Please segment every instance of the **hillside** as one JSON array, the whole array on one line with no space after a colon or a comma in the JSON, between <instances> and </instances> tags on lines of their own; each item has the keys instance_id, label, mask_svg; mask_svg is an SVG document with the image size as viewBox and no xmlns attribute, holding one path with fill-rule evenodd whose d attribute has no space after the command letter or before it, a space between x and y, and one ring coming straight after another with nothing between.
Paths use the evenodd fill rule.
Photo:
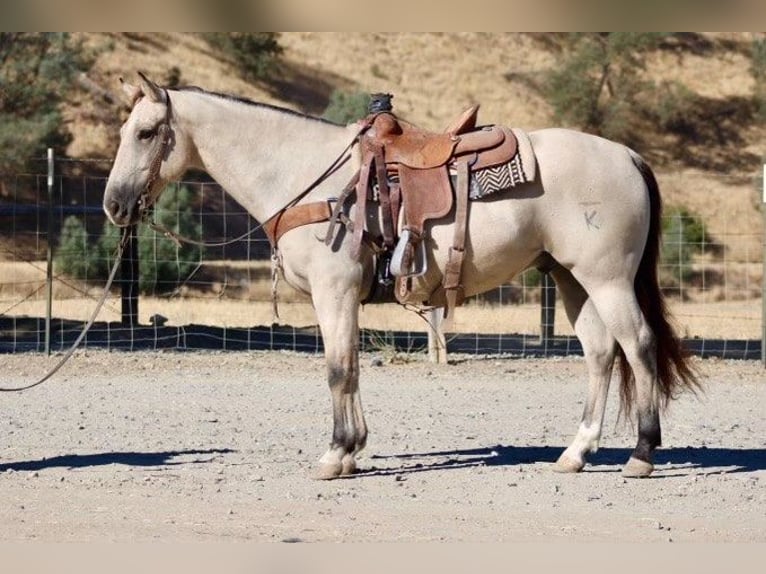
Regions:
<instances>
[{"instance_id":1,"label":"hillside","mask_svg":"<svg viewBox=\"0 0 766 574\"><path fill-rule=\"evenodd\" d=\"M151 34L86 34L86 41L100 54L88 79L88 89L67 111L75 138L67 152L73 157L111 157L116 149L118 128L127 111L119 105L118 77L132 78L139 69L160 83L172 73L180 74L180 82L289 107L306 113L321 115L334 89L392 92L396 112L417 124L434 130L441 129L468 104L481 103L480 122L503 123L530 130L554 125L551 109L528 79L552 66L559 55L551 35L514 33L282 33L279 43L285 48L276 78L267 84L254 85L241 79L232 65L222 59L198 35L177 33ZM766 127L755 124L750 99L753 89L748 50L755 35L747 33L682 34L652 54L646 74L654 79L680 79L695 95L695 108L688 112L699 138L688 142L657 132L655 126L644 125L650 144L642 151L657 170L667 204L683 205L702 216L713 236L727 245L730 258L750 257L760 249L755 234L731 243L728 237L732 220L740 229L760 230L759 197L754 182L766 153Z\"/></svg>"},{"instance_id":2,"label":"hillside","mask_svg":"<svg viewBox=\"0 0 766 574\"><path fill-rule=\"evenodd\" d=\"M393 93L396 113L424 127L439 131L469 104L481 103L481 123L502 123L530 130L556 125L551 108L532 84L561 57L552 35L513 33L282 33L279 40L284 49L275 77L267 83L253 84L241 78L234 66L208 45L199 35L178 33L84 33L79 35L96 55L95 66L70 97L65 115L74 138L66 153L73 158L111 158L117 149L119 126L128 113L121 99L118 77L133 78L139 69L161 84L174 75L181 84L197 85L210 90L231 93L317 115L323 113L333 90ZM762 273L760 265L762 219L758 207L760 196L755 184L765 153L766 126L754 123L749 53L755 35L748 33L679 34L651 55L646 73L651 79L680 79L696 97L688 118L699 137L685 141L657 131L656 125L644 125L646 149L640 149L657 171L666 204L683 206L702 217L725 262L750 262L728 275L727 281L755 296ZM86 163L88 171L108 169L108 162ZM98 188L90 189L87 203L98 203ZM39 237L30 248L40 249Z\"/></svg>"},{"instance_id":3,"label":"hillside","mask_svg":"<svg viewBox=\"0 0 766 574\"><path fill-rule=\"evenodd\" d=\"M426 128L439 129L468 104L481 103L483 121L510 124L530 130L553 125L551 109L526 78L550 68L559 56L555 42L546 34L444 33L282 33L279 41L285 49L276 79L268 84L253 85L241 79L232 65L222 60L200 37L191 34L161 33L157 34L86 34L89 45L100 53L90 79L103 90L118 96L118 76L129 78L139 69L161 82L177 67L182 84L192 84L213 90L233 93L261 101L279 104L312 114L322 114L333 89L392 92L397 113ZM727 154L734 138L740 154L758 154L763 128L736 124L737 120L748 120L743 101L752 94L753 81L749 71L748 51L753 35L745 33L689 34L673 40L652 56L647 74L654 79L678 79L703 100L711 127L723 132L714 154ZM92 93L70 110L76 137L69 151L74 156L113 154L114 132L101 124L116 122L112 109Z\"/></svg>"}]
</instances>

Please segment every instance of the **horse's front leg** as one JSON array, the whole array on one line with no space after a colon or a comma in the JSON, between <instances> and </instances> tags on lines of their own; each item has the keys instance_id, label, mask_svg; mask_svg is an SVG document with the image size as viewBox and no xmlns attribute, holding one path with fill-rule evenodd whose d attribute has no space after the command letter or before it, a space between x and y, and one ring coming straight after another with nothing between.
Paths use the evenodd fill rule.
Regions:
<instances>
[{"instance_id":1,"label":"horse's front leg","mask_svg":"<svg viewBox=\"0 0 766 574\"><path fill-rule=\"evenodd\" d=\"M327 281L323 279L320 284L312 286L312 296L324 342L328 381L332 400L333 424L332 438L329 448L320 459L316 479L331 479L354 473L356 469L356 455L366 445L367 431L359 390L359 367L358 284L352 281Z\"/></svg>"}]
</instances>

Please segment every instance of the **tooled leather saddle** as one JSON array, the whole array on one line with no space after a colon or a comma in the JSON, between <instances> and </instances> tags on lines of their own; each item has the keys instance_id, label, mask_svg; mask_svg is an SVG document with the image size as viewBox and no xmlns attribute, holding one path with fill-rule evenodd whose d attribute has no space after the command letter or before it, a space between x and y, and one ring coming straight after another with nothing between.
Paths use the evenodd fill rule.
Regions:
<instances>
[{"instance_id":1,"label":"tooled leather saddle","mask_svg":"<svg viewBox=\"0 0 766 574\"><path fill-rule=\"evenodd\" d=\"M517 153L517 138L510 129L499 126L476 127L478 105L468 108L441 133L427 132L395 116L392 111L390 94L372 94L368 116L360 122L362 127L359 139L362 166L331 211L326 202L294 206L264 226L274 246L283 232L302 224L330 220L325 242L332 243L337 225L344 224L351 237L351 253L354 258L359 258L362 242L370 244L378 257L378 282L390 281L390 274L395 278L395 296L401 302L406 301L410 290L410 278L426 273L427 261L423 239L426 222L447 216L455 208L453 239L442 283L446 296L445 321L450 324L454 308L464 301L461 272L464 255L469 195L475 183L472 176L490 168L509 164ZM378 203L380 237L370 239L366 223L368 201ZM355 195L356 207L351 218L344 216L343 207L350 195Z\"/></svg>"},{"instance_id":2,"label":"tooled leather saddle","mask_svg":"<svg viewBox=\"0 0 766 574\"><path fill-rule=\"evenodd\" d=\"M365 202L376 199L380 204L383 249L391 253L389 270L397 279L395 293L400 302L406 300L410 284L407 278L426 273L427 263L424 240L425 222L447 216L455 208L453 239L442 281L446 297L445 320L450 321L455 307L464 301L464 293L461 281L461 269L464 256L470 181L470 173L510 162L517 152L517 140L509 129L498 126L476 127L478 104L466 110L440 134L425 131L395 116L391 111L390 94L375 94L372 101L371 113L367 120L370 126L362 135L360 143L362 161L356 191L357 208L352 234L352 255L358 256L364 226Z\"/></svg>"}]
</instances>

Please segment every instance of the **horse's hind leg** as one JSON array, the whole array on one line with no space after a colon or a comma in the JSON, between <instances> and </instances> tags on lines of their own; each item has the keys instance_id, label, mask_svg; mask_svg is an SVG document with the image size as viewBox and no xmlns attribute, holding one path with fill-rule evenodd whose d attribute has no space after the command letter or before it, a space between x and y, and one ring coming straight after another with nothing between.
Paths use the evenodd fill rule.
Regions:
<instances>
[{"instance_id":1,"label":"horse's hind leg","mask_svg":"<svg viewBox=\"0 0 766 574\"><path fill-rule=\"evenodd\" d=\"M314 287L312 296L323 338L326 360L328 381L332 397L333 429L331 442L328 449L320 459L317 479L329 479L351 474L356 470L355 455L364 448L367 437L367 429L363 413L359 389L359 370L358 343L359 339L358 316L358 287L344 289L337 283Z\"/></svg>"},{"instance_id":2,"label":"horse's hind leg","mask_svg":"<svg viewBox=\"0 0 766 574\"><path fill-rule=\"evenodd\" d=\"M584 466L587 453L597 451L600 440L607 397L616 351L616 343L599 316L594 305L582 287L567 269L557 265L551 272L555 280L563 301L568 318L582 346L589 374L588 393L578 431L573 441L557 460L554 470L561 472L579 472Z\"/></svg>"},{"instance_id":3,"label":"horse's hind leg","mask_svg":"<svg viewBox=\"0 0 766 574\"><path fill-rule=\"evenodd\" d=\"M631 406L630 401L635 400L638 419L638 438L637 445L623 471L623 476L634 477L645 477L653 472L653 455L655 450L661 443L661 431L659 413L659 389L657 381L657 358L655 337L644 316L637 300L632 282L626 279L591 285L583 283L607 329L614 336L624 353L635 379L635 392L627 392L628 402L624 406L629 413ZM622 380L622 385L627 385L631 382Z\"/></svg>"}]
</instances>

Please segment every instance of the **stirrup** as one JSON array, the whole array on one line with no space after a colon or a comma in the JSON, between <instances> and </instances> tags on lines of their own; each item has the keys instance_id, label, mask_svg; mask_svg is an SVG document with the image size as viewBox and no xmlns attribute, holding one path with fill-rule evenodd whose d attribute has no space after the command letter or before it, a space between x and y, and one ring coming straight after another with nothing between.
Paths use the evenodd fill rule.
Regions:
<instances>
[{"instance_id":1,"label":"stirrup","mask_svg":"<svg viewBox=\"0 0 766 574\"><path fill-rule=\"evenodd\" d=\"M402 269L402 261L405 250L409 242L411 234L409 230L405 229L402 232L399 240L393 252L390 264L390 270L391 274L397 277L418 277L424 275L427 271L427 260L425 242L421 239L415 248L413 260L408 269Z\"/></svg>"}]
</instances>

